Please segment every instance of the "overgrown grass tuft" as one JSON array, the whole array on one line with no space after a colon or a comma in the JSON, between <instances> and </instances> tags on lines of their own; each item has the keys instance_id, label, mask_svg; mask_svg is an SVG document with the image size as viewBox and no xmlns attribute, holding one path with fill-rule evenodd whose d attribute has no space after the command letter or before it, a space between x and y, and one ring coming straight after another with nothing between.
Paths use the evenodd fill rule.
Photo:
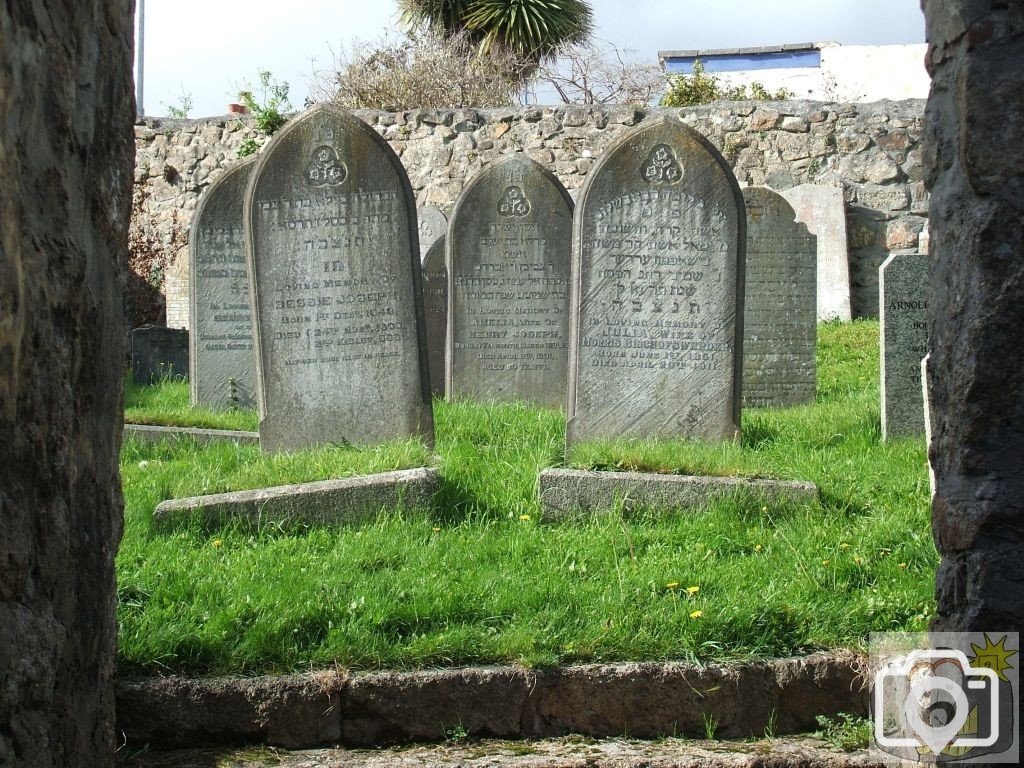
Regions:
<instances>
[{"instance_id":1,"label":"overgrown grass tuft","mask_svg":"<svg viewBox=\"0 0 1024 768\"><path fill-rule=\"evenodd\" d=\"M436 457L412 441L371 449L326 449L289 456L261 457L254 446L126 443L122 458L126 503L126 531L118 559L121 672L259 673L335 664L353 668L408 667L506 662L536 665L591 661L681 659L701 661L789 655L820 648L861 647L869 630L923 630L934 608L932 594L937 557L930 532L923 440L879 443L877 323L827 324L820 328L818 402L799 409L745 411L742 446L636 443L579 447L569 459L575 465L772 476L815 481L823 491L821 503L768 507L721 499L689 512L655 511L608 514L562 524L544 524L536 498L536 472L563 462L564 418L558 411L460 402L435 404ZM438 464L444 480L433 509L409 514L383 513L371 525L288 533L228 526L211 533L189 524L158 532L150 525L153 506L165 498L430 464ZM156 388L180 410L183 384ZM175 418L149 401L136 403L155 418Z\"/></svg>"}]
</instances>

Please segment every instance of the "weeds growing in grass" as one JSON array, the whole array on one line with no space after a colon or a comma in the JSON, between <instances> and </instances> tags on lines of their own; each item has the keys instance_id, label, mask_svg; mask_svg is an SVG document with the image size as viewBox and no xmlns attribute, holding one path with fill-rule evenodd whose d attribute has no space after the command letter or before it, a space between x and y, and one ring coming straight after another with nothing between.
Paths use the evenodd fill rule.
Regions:
<instances>
[{"instance_id":1,"label":"weeds growing in grass","mask_svg":"<svg viewBox=\"0 0 1024 768\"><path fill-rule=\"evenodd\" d=\"M789 655L820 648L861 647L869 630L923 630L933 610L932 586L938 558L931 539L923 441L878 441L877 322L821 326L818 401L796 409L745 411L742 446L704 446L685 443L582 446L568 458L575 465L658 465L666 471L732 472L809 480L822 488L821 502L801 505L753 504L722 498L690 511L632 510L556 524L545 523L536 496L537 471L563 463L564 415L521 405L435 403L436 454L409 440L370 449L334 448L264 458L255 447L182 441L150 445L127 440L122 455L127 524L118 561L121 672L258 673L337 665L354 669L512 662L541 666L565 662L674 659L706 661ZM369 525L288 532L227 526L210 532L189 523L158 531L151 525L152 509L162 499L419 466L435 463L443 479L432 508L416 512L385 511ZM187 385L167 384L133 391L130 407L155 419L177 421L187 410ZM250 411L211 416L252 420L231 428L255 427Z\"/></svg>"},{"instance_id":2,"label":"weeds growing in grass","mask_svg":"<svg viewBox=\"0 0 1024 768\"><path fill-rule=\"evenodd\" d=\"M869 745L872 734L872 722L864 717L847 713L840 713L834 717L819 715L815 717L819 728L815 735L828 743L833 749L845 752L849 752L861 749L866 749Z\"/></svg>"}]
</instances>

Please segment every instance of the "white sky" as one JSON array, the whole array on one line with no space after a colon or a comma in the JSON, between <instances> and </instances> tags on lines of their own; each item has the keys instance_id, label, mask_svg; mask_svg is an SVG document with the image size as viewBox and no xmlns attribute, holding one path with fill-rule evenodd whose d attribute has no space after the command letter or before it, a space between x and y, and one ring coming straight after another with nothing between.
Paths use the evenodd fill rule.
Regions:
<instances>
[{"instance_id":1,"label":"white sky","mask_svg":"<svg viewBox=\"0 0 1024 768\"><path fill-rule=\"evenodd\" d=\"M291 84L292 103L300 109L308 92L314 66L324 69L334 60L331 52L356 40L373 41L397 26L394 0L137 0L145 6L144 112L148 115L167 115L167 106L179 106L183 95L192 96L191 117L221 115L246 83L256 84L259 70L270 70L277 79ZM914 43L925 42L924 23L919 0L591 0L599 38L638 52L644 58L656 64L658 50L758 46L788 43L834 41L848 45Z\"/></svg>"}]
</instances>

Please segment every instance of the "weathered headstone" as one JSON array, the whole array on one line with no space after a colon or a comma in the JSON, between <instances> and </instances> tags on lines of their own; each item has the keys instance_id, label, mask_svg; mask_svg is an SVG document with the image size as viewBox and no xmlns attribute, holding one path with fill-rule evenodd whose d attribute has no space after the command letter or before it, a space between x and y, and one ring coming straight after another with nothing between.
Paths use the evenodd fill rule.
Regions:
<instances>
[{"instance_id":1,"label":"weathered headstone","mask_svg":"<svg viewBox=\"0 0 1024 768\"><path fill-rule=\"evenodd\" d=\"M330 443L371 444L418 434L431 443L433 430L414 198L401 162L383 139L363 122L333 105L319 104L287 124L264 150L251 176L245 203L245 225L248 229L247 252L257 366L256 386L262 449L276 451Z\"/></svg>"},{"instance_id":2,"label":"weathered headstone","mask_svg":"<svg viewBox=\"0 0 1024 768\"><path fill-rule=\"evenodd\" d=\"M551 407L564 407L566 392L570 258L573 206L568 193L553 174L525 155L517 152L487 167L466 186L453 211L448 237L449 297L447 371L447 396L503 401L524 400Z\"/></svg>"},{"instance_id":3,"label":"weathered headstone","mask_svg":"<svg viewBox=\"0 0 1024 768\"><path fill-rule=\"evenodd\" d=\"M252 334L242 217L244 196L250 173L256 162L255 156L234 165L212 184L201 199L194 214L190 238L190 388L192 404L216 409L255 407Z\"/></svg>"},{"instance_id":4,"label":"weathered headstone","mask_svg":"<svg viewBox=\"0 0 1024 768\"><path fill-rule=\"evenodd\" d=\"M743 402L745 406L760 407L788 406L814 402L816 382L816 240L805 225L795 222L795 211L781 195L765 187L743 188L747 217L744 317L743 372Z\"/></svg>"},{"instance_id":5,"label":"weathered headstone","mask_svg":"<svg viewBox=\"0 0 1024 768\"><path fill-rule=\"evenodd\" d=\"M845 205L842 188L810 184L804 184L785 190L780 193L793 206L797 222L805 224L810 232L817 237L817 316L820 321L837 319L847 321L851 319L851 290Z\"/></svg>"},{"instance_id":6,"label":"weathered headstone","mask_svg":"<svg viewBox=\"0 0 1024 768\"><path fill-rule=\"evenodd\" d=\"M881 419L883 440L895 437L925 434L924 411L920 374L920 360L927 352L927 297L929 256L913 253L902 253L890 256L879 268L879 299L881 330Z\"/></svg>"},{"instance_id":7,"label":"weathered headstone","mask_svg":"<svg viewBox=\"0 0 1024 768\"><path fill-rule=\"evenodd\" d=\"M423 259L433 244L439 239L445 236L447 229L447 218L441 210L432 206L418 208L417 213L420 254Z\"/></svg>"},{"instance_id":8,"label":"weathered headstone","mask_svg":"<svg viewBox=\"0 0 1024 768\"><path fill-rule=\"evenodd\" d=\"M158 326L144 326L131 331L131 369L136 382L142 384L156 383L162 380L187 379L189 370L189 357L188 353L189 333L186 329L175 329Z\"/></svg>"},{"instance_id":9,"label":"weathered headstone","mask_svg":"<svg viewBox=\"0 0 1024 768\"><path fill-rule=\"evenodd\" d=\"M567 436L569 444L594 439L651 438L737 439L740 429L745 230L743 195L725 160L704 137L675 119L662 119L626 133L608 148L588 175L575 215L573 251L573 292Z\"/></svg>"},{"instance_id":10,"label":"weathered headstone","mask_svg":"<svg viewBox=\"0 0 1024 768\"><path fill-rule=\"evenodd\" d=\"M447 340L448 294L448 274L445 261L446 257L445 249L446 237L443 235L431 244L424 257L422 270L424 306L426 321L426 338L432 394L437 397L445 397L445 356Z\"/></svg>"}]
</instances>

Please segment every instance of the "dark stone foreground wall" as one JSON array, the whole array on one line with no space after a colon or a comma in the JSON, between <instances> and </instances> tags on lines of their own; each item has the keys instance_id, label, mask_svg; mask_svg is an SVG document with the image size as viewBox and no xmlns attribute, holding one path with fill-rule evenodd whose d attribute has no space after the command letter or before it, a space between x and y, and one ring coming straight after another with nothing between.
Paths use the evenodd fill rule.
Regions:
<instances>
[{"instance_id":1,"label":"dark stone foreground wall","mask_svg":"<svg viewBox=\"0 0 1024 768\"><path fill-rule=\"evenodd\" d=\"M131 0L9 0L0 10L0 450L0 766L97 766L114 764L114 709L115 593L113 561L123 525L118 460L122 406L123 337L122 284L126 258L133 157L131 55L133 28Z\"/></svg>"},{"instance_id":2,"label":"dark stone foreground wall","mask_svg":"<svg viewBox=\"0 0 1024 768\"><path fill-rule=\"evenodd\" d=\"M921 152L923 100L861 104L802 102L733 102L681 109L618 107L539 107L478 110L416 110L398 113L364 111L357 114L376 129L401 156L420 204L450 209L468 179L503 154L522 151L553 171L570 191L581 186L595 159L619 134L647 118L665 114L677 116L709 138L726 157L740 181L782 190L805 182L843 187L845 191L854 314L877 317L877 268L892 250L915 248L928 211ZM256 136L245 119L223 118L192 121L149 121L135 128L138 148L132 234L134 288L164 289L167 321L169 327L188 327L188 225L200 194L235 158L244 139ZM135 318L136 324L152 319L152 313Z\"/></svg>"},{"instance_id":3,"label":"dark stone foreground wall","mask_svg":"<svg viewBox=\"0 0 1024 768\"><path fill-rule=\"evenodd\" d=\"M936 478L932 525L942 560L937 581L938 630L1019 631L1024 625L1024 352L1024 143L1024 5L1018 0L924 0L933 86L928 104L925 163L931 191L931 251L933 255L929 308L930 351L929 378L934 419L932 457Z\"/></svg>"}]
</instances>

